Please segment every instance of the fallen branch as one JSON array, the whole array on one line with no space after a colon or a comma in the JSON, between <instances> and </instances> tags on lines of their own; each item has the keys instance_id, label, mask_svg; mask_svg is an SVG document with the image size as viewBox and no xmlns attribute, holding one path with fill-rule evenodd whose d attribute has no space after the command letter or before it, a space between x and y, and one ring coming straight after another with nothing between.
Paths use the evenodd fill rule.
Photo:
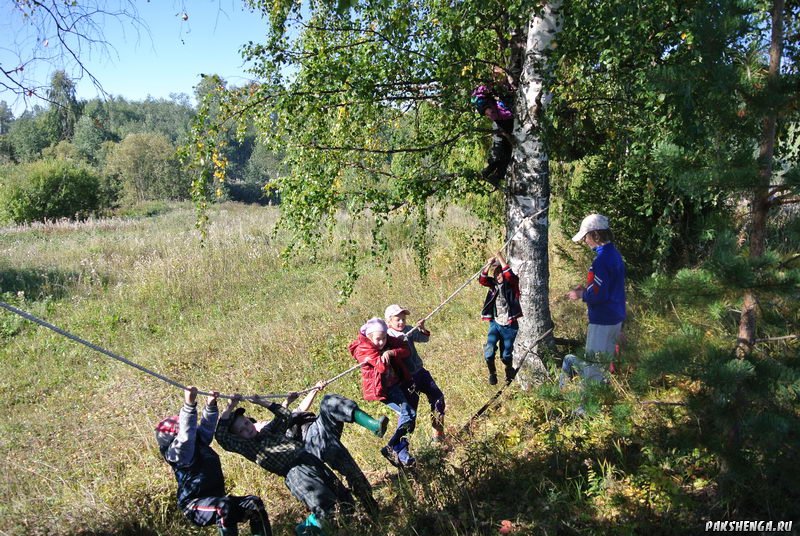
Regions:
<instances>
[{"instance_id":1,"label":"fallen branch","mask_svg":"<svg viewBox=\"0 0 800 536\"><path fill-rule=\"evenodd\" d=\"M793 334L785 336L777 337L772 337L755 339L753 342L754 344L756 343L773 342L777 341L797 339L800 336Z\"/></svg>"}]
</instances>

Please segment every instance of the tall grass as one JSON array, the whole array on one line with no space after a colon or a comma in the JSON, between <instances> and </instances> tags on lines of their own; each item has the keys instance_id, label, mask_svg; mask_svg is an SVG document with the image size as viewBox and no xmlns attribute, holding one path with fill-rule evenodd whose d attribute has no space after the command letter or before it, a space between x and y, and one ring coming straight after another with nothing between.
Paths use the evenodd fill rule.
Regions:
<instances>
[{"instance_id":1,"label":"tall grass","mask_svg":"<svg viewBox=\"0 0 800 536\"><path fill-rule=\"evenodd\" d=\"M161 208L151 217L8 228L0 231L0 288L3 298L61 327L180 382L230 393L282 393L306 387L353 366L346 347L363 321L396 301L411 309L412 322L430 312L476 271L501 242L460 209L451 209L437 225L428 277L421 278L410 250L410 231L400 224L390 229L391 257L363 263L352 297L341 306L336 285L342 276L337 248L324 248L284 261L279 254L295 237L273 235L276 209L225 204L214 208L206 244L198 242L191 206L176 204ZM496 390L486 384L482 353L486 327L478 318L485 290L472 284L427 324L433 333L430 343L419 346L426 364L446 394L448 431L453 438L449 451L428 445L428 410L423 403L411 447L421 461L415 473L398 475L378 454L382 441L356 426L347 427L343 439L372 482L383 513L376 522L360 518L341 527L339 534L451 535L496 534L504 521L517 534L681 533L699 531L708 515L723 516L726 506L716 499L719 459L706 445L680 443L698 424L688 406L643 404L644 399L681 402L698 387L666 376L634 385L628 383L641 355L650 354L675 330L702 327L711 341L723 341L727 332L709 320L706 311L641 303L636 291L628 298L631 317L621 373L607 386L588 393L589 418L576 420L571 411L588 398L577 384L562 392L550 382L528 393L511 386L490 412L461 437L457 432ZM0 330L0 534L212 534L189 525L176 510L172 472L158 456L152 429L157 420L181 407L181 391L46 330L1 313ZM305 513L280 480L240 457L219 450L231 494L257 493L264 498L277 534L288 534ZM550 239L577 258L551 257L551 302L558 337L583 338L585 306L564 300L563 294L585 276L586 253L567 244L554 229ZM393 416L380 404L362 402L357 372L327 388L356 400L370 413ZM369 234L363 224L341 220L336 228L369 247ZM547 363L555 375L558 360Z\"/></svg>"},{"instance_id":2,"label":"tall grass","mask_svg":"<svg viewBox=\"0 0 800 536\"><path fill-rule=\"evenodd\" d=\"M301 258L285 263L278 254L292 237L273 237L275 210L229 205L216 209L205 246L196 239L190 206L178 205L171 211L145 220L93 220L80 225L59 223L7 229L0 236L3 255L4 291L26 289L12 298L21 306L82 337L181 382L229 392L258 393L297 390L334 375L354 364L345 347L366 317L380 315L387 304L401 301L419 318L441 302L469 272L459 274L444 263L436 263L427 281L419 279L410 251L401 249L386 263L388 274L365 265L351 301L338 307L336 252L320 252L313 263ZM21 324L14 335L5 337L0 354L3 416L0 427L5 456L1 494L3 531L13 533L74 531L76 527L115 526L121 517L188 533L184 523L176 521L170 496L173 485L168 469L157 459L151 427L164 414L177 411L180 391L36 326ZM470 288L429 325L435 335L423 354L434 377L446 378L451 423L459 422L488 392L482 381L479 356L483 326L476 320L480 289ZM301 514L278 480L232 456L225 456L226 473L235 490L265 493L270 509ZM358 461L370 470L386 471L386 465L378 455L379 441L355 429L344 435ZM329 388L355 399L361 399L357 372ZM387 413L381 405L364 404L372 413ZM465 216L457 216L450 221L468 228ZM423 425L418 437L428 433Z\"/></svg>"}]
</instances>

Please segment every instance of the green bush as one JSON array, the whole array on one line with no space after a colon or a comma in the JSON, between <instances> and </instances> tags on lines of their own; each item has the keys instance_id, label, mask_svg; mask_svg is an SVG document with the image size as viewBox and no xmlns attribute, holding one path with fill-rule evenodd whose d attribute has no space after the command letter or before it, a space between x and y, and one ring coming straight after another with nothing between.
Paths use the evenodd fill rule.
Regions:
<instances>
[{"instance_id":1,"label":"green bush","mask_svg":"<svg viewBox=\"0 0 800 536\"><path fill-rule=\"evenodd\" d=\"M42 161L15 167L6 167L1 171L0 180L0 219L16 223L64 218L81 219L97 213L101 207L99 195L100 179L92 170L84 166L64 161Z\"/></svg>"}]
</instances>

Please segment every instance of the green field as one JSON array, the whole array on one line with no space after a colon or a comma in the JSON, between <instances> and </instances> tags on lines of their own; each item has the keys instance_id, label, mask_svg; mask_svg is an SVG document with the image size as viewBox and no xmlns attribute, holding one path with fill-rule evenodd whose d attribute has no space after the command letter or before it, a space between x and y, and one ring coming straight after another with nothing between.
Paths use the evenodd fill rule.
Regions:
<instances>
[{"instance_id":1,"label":"green field","mask_svg":"<svg viewBox=\"0 0 800 536\"><path fill-rule=\"evenodd\" d=\"M341 306L336 283L342 276L335 249L302 254L285 262L279 254L292 238L272 236L277 209L225 204L213 208L207 243L200 245L191 205L172 205L150 217L41 225L0 230L0 282L4 300L92 342L180 382L227 393L280 393L301 389L353 366L346 347L365 318L381 315L386 304L399 302L412 310L411 320L426 315L472 275L498 245L465 240L479 224L461 210L451 210L438 225L428 278L420 279L404 226L393 228L391 257L363 266L353 296ZM681 406L637 403L643 392L677 401L693 387L661 380L634 395L623 373L596 396L597 406L586 420L570 418L579 396L577 388L562 394L550 383L531 393L512 386L492 411L447 451L428 445L427 408L422 407L412 446L421 463L414 475L399 475L377 453L383 442L359 427L346 430L344 441L373 483L383 513L377 522L359 518L341 527L340 534L496 534L505 519L518 534L637 532L700 532L706 519L719 519L729 511L716 492L720 463L702 443L686 449L669 436L693 425L693 417ZM153 435L154 423L181 407L182 394L178 389L5 312L0 314L0 449L0 534L213 534L190 526L176 509L172 473L159 457ZM496 390L486 384L481 352L486 326L478 319L484 291L474 282L427 324L434 334L421 355L447 396L449 432L453 435ZM221 453L230 493L257 493L265 499L276 534L293 534L292 526L306 515L279 479L236 455ZM567 303L559 295L583 278L585 266L568 268L554 257L551 299L559 337L582 338L585 310L581 304ZM628 356L658 345L671 328L662 314L643 308L633 292L628 303L637 320L628 329ZM361 401L358 373L349 375L327 389ZM381 404L363 403L369 413L391 415ZM725 337L723 330L709 327L709 337ZM367 243L367 231L356 228L355 236Z\"/></svg>"}]
</instances>

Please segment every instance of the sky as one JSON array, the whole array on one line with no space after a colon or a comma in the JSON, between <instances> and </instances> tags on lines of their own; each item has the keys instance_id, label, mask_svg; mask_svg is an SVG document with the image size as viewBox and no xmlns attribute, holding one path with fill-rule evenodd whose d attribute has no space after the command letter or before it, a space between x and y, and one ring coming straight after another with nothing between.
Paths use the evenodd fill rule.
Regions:
<instances>
[{"instance_id":1,"label":"sky","mask_svg":"<svg viewBox=\"0 0 800 536\"><path fill-rule=\"evenodd\" d=\"M266 23L259 15L244 8L241 0L135 0L130 3L135 6L143 27L139 28L128 19L112 18L98 19L99 29L109 46L83 47L80 54L81 61L98 80L107 93L131 100L143 100L149 96L166 99L173 93L185 93L193 97L193 88L200 80L200 73L221 75L231 85L241 85L254 77L246 72L239 50L248 41L263 42L266 34ZM7 71L33 52L41 56L56 52L54 35L41 35L17 13L13 7L0 0L0 42L0 65ZM25 76L45 85L54 70L61 68L76 82L78 100L88 100L98 96L98 91L88 77L78 78L74 65L57 60L40 60L25 67ZM22 98L0 86L0 101L5 100L17 116L35 104L45 104L34 98Z\"/></svg>"}]
</instances>

